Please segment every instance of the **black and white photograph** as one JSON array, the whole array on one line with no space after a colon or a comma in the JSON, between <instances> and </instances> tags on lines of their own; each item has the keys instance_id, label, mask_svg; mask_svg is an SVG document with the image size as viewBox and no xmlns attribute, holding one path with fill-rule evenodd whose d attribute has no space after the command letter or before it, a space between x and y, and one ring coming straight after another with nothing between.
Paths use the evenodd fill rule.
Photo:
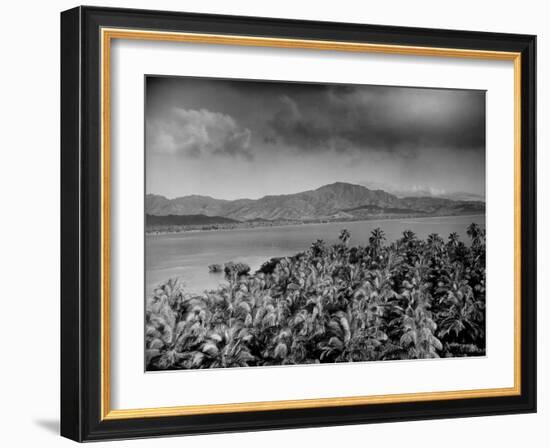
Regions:
<instances>
[{"instance_id":1,"label":"black and white photograph","mask_svg":"<svg viewBox=\"0 0 550 448\"><path fill-rule=\"evenodd\" d=\"M160 76L145 76L145 370L150 371L470 357L486 356L485 289L486 91L478 90Z\"/></svg>"},{"instance_id":2,"label":"black and white photograph","mask_svg":"<svg viewBox=\"0 0 550 448\"><path fill-rule=\"evenodd\" d=\"M444 12L404 7L367 6L340 5L325 13L293 3L288 10L220 6L181 10L78 6L62 11L52 27L56 55L21 49L33 80L22 84L47 96L60 112L23 126L5 153L22 159L25 170L8 163L8 197L17 203L6 239L15 247L9 264L21 272L9 288L55 280L61 307L39 300L22 300L41 312L23 313L45 324L38 365L44 366L41 381L21 381L27 394L13 388L9 409L33 409L36 427L54 426L47 419L59 410L58 433L77 442L155 438L211 435L213 443L256 446L262 431L273 431L273 445L297 445L322 432L327 445L356 439L388 444L387 422L400 424L392 440L410 446L417 425L430 425L430 437L418 439L423 445L444 440L461 447L473 437L485 443L515 446L542 435L540 373L542 367L539 308L544 267L539 263L548 242L537 234L545 213L540 207L546 180L537 152L541 22L526 4L504 11L478 5ZM44 88L31 68L51 59L60 71L55 88ZM41 262L33 272L28 255L59 254L60 265ZM28 419L11 418L14 437L32 434ZM504 418L527 426L527 431L502 431ZM61 157L52 157L40 140L49 134ZM27 110L29 103L16 88L13 110ZM43 186L60 174L56 201ZM36 216L46 216L54 212L37 238ZM456 432L457 418L467 419L471 430ZM32 149L10 150L30 137ZM39 49L48 34L45 26L39 26ZM55 243L51 250L33 250L42 243ZM11 368L18 376L36 369ZM57 376L55 387L42 386ZM14 327L7 334L23 334Z\"/></svg>"}]
</instances>

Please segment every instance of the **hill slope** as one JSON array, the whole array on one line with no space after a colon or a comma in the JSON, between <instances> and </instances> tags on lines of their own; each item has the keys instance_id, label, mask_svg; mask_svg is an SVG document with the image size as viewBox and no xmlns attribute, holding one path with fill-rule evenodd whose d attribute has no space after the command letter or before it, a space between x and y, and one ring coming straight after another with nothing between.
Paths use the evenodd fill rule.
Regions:
<instances>
[{"instance_id":1,"label":"hill slope","mask_svg":"<svg viewBox=\"0 0 550 448\"><path fill-rule=\"evenodd\" d=\"M146 216L146 226L192 226L201 225L224 224L238 223L239 221L228 218L217 216L208 216L200 214L196 215L147 215Z\"/></svg>"},{"instance_id":2,"label":"hill slope","mask_svg":"<svg viewBox=\"0 0 550 448\"><path fill-rule=\"evenodd\" d=\"M262 220L303 220L348 218L349 219L360 218L376 215L429 215L482 213L485 209L485 204L480 201L455 201L448 199L428 197L415 197L401 198L381 190L372 190L359 185L337 182L317 189L286 195L271 195L256 199L221 200L206 196L193 195L170 199L157 195L146 195L146 214L151 215L199 215L223 217L239 221Z\"/></svg>"}]
</instances>

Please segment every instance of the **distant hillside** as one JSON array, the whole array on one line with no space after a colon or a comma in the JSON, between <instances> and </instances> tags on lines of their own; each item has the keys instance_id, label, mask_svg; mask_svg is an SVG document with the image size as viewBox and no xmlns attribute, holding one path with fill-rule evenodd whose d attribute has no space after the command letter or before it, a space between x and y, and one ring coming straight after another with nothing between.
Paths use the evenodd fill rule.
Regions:
<instances>
[{"instance_id":1,"label":"distant hillside","mask_svg":"<svg viewBox=\"0 0 550 448\"><path fill-rule=\"evenodd\" d=\"M381 207L374 205L367 205L345 210L342 212L349 214L355 218L367 218L375 216L387 216L394 217L415 215L415 216L419 215L428 214L421 210L416 210L408 208L390 207Z\"/></svg>"},{"instance_id":2,"label":"distant hillside","mask_svg":"<svg viewBox=\"0 0 550 448\"><path fill-rule=\"evenodd\" d=\"M181 226L200 225L223 224L238 223L239 221L228 218L217 216L208 216L200 214L198 215L167 215L163 216L146 214L146 226Z\"/></svg>"},{"instance_id":3,"label":"distant hillside","mask_svg":"<svg viewBox=\"0 0 550 448\"><path fill-rule=\"evenodd\" d=\"M480 201L458 201L444 198L424 197L407 197L400 200L403 207L414 210L422 211L428 214L474 214L483 213L485 210L485 203Z\"/></svg>"},{"instance_id":4,"label":"distant hillside","mask_svg":"<svg viewBox=\"0 0 550 448\"><path fill-rule=\"evenodd\" d=\"M256 199L221 200L206 196L193 195L170 199L157 195L146 195L146 214L160 216L175 215L202 215L206 217L223 217L238 221L281 220L358 219L384 215L414 215L475 214L485 212L485 203L480 201L454 201L449 199L429 197L411 197L401 198L381 190L372 190L359 185L337 182L317 189L286 195L271 195Z\"/></svg>"}]
</instances>

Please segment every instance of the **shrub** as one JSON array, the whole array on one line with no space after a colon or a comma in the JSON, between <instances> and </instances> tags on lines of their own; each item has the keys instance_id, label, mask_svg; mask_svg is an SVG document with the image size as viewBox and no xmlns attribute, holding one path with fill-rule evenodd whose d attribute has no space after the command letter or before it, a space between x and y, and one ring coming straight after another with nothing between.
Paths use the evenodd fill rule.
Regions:
<instances>
[{"instance_id":1,"label":"shrub","mask_svg":"<svg viewBox=\"0 0 550 448\"><path fill-rule=\"evenodd\" d=\"M467 231L473 243L468 247L453 233L446 242L434 233L423 242L411 231L404 232L401 239L388 245L383 231L375 228L366 246L347 247L351 235L346 231L340 232L340 243L331 246L318 239L307 251L293 256L268 260L255 274L250 274L250 267L243 263L226 262L224 269L228 282L203 294L188 294L176 278L169 280L158 287L146 303L145 355L147 370L211 368L245 366L324 363L485 355L485 232L478 226L470 226ZM221 271L221 265L210 265L210 271Z\"/></svg>"},{"instance_id":2,"label":"shrub","mask_svg":"<svg viewBox=\"0 0 550 448\"><path fill-rule=\"evenodd\" d=\"M225 274L228 278L237 277L249 274L251 267L244 263L239 263L229 262L224 265L224 270Z\"/></svg>"},{"instance_id":3,"label":"shrub","mask_svg":"<svg viewBox=\"0 0 550 448\"><path fill-rule=\"evenodd\" d=\"M218 273L222 272L222 266L219 264L212 264L208 266L209 270L209 272L214 273Z\"/></svg>"}]
</instances>

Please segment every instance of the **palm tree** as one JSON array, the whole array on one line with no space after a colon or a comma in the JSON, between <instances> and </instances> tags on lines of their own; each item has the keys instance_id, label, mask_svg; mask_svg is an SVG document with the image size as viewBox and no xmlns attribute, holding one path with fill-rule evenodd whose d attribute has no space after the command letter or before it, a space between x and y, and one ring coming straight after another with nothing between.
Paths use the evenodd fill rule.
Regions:
<instances>
[{"instance_id":1,"label":"palm tree","mask_svg":"<svg viewBox=\"0 0 550 448\"><path fill-rule=\"evenodd\" d=\"M347 246L349 241L351 237L350 232L346 229L342 229L339 235L339 239L345 247L346 246Z\"/></svg>"},{"instance_id":2,"label":"palm tree","mask_svg":"<svg viewBox=\"0 0 550 448\"><path fill-rule=\"evenodd\" d=\"M448 240L448 246L454 248L458 245L459 241L459 236L457 232L453 232L449 235Z\"/></svg>"},{"instance_id":3,"label":"palm tree","mask_svg":"<svg viewBox=\"0 0 550 448\"><path fill-rule=\"evenodd\" d=\"M475 247L479 244L481 235L481 229L477 223L472 223L468 226L467 231L467 235L472 239L472 243Z\"/></svg>"},{"instance_id":4,"label":"palm tree","mask_svg":"<svg viewBox=\"0 0 550 448\"><path fill-rule=\"evenodd\" d=\"M372 230L371 235L369 238L369 244L372 249L373 249L373 253L375 257L378 256L383 243L386 239L384 231L380 228L374 228L376 229Z\"/></svg>"},{"instance_id":5,"label":"palm tree","mask_svg":"<svg viewBox=\"0 0 550 448\"><path fill-rule=\"evenodd\" d=\"M415 241L417 237L415 233L411 230L405 230L402 234L402 241L405 243L409 243Z\"/></svg>"},{"instance_id":6,"label":"palm tree","mask_svg":"<svg viewBox=\"0 0 550 448\"><path fill-rule=\"evenodd\" d=\"M442 356L481 355L485 351L485 235L480 226L472 225L467 229L476 246L468 247L453 233L446 244L436 233L424 240L418 239L412 231L405 231L396 243L385 245L386 236L380 228L372 230L367 247L349 247L350 233L346 230L340 231L338 244L330 245L317 239L307 251L291 256L272 259L253 274L245 264L228 263L229 279L216 288L197 294L186 291L182 283L170 280L157 287L145 303L145 354L147 370L188 369L241 366L253 366L420 358Z\"/></svg>"},{"instance_id":7,"label":"palm tree","mask_svg":"<svg viewBox=\"0 0 550 448\"><path fill-rule=\"evenodd\" d=\"M430 306L430 296L421 287L412 291L405 291L405 295L409 304L404 311L401 322L402 328L402 335L399 341L400 346L407 352L406 358L410 359L435 358L439 358L439 353L443 348L440 340L434 334L437 328L436 324L432 318L432 314L429 310Z\"/></svg>"},{"instance_id":8,"label":"palm tree","mask_svg":"<svg viewBox=\"0 0 550 448\"><path fill-rule=\"evenodd\" d=\"M484 307L484 303L480 300L475 298L473 289L469 286L467 281L457 275L450 284L446 295L439 300L443 306L440 306L441 311L438 317L439 323L439 328L438 335L441 339L445 338L447 341L457 343L472 343L484 337L484 322L485 318Z\"/></svg>"},{"instance_id":9,"label":"palm tree","mask_svg":"<svg viewBox=\"0 0 550 448\"><path fill-rule=\"evenodd\" d=\"M482 266L483 270L485 265L485 229L480 228L479 224L473 223L468 227L467 232L472 240L472 249L471 253L474 266L478 267Z\"/></svg>"},{"instance_id":10,"label":"palm tree","mask_svg":"<svg viewBox=\"0 0 550 448\"><path fill-rule=\"evenodd\" d=\"M206 341L202 346L200 350L204 356L201 360L204 367L214 368L221 367L246 367L256 359L251 353L248 343L252 337L247 329L238 324L230 327L223 325L216 329L216 331L211 333Z\"/></svg>"},{"instance_id":11,"label":"palm tree","mask_svg":"<svg viewBox=\"0 0 550 448\"><path fill-rule=\"evenodd\" d=\"M436 233L433 233L428 236L427 241L427 246L433 256L438 255L440 254L444 243L443 239Z\"/></svg>"},{"instance_id":12,"label":"palm tree","mask_svg":"<svg viewBox=\"0 0 550 448\"><path fill-rule=\"evenodd\" d=\"M312 242L310 249L314 257L318 257L323 255L324 254L326 249L324 241L321 239L317 239L313 244Z\"/></svg>"},{"instance_id":13,"label":"palm tree","mask_svg":"<svg viewBox=\"0 0 550 448\"><path fill-rule=\"evenodd\" d=\"M443 243L443 239L436 233L432 233L428 236L427 240L428 246L436 247L440 247Z\"/></svg>"}]
</instances>

